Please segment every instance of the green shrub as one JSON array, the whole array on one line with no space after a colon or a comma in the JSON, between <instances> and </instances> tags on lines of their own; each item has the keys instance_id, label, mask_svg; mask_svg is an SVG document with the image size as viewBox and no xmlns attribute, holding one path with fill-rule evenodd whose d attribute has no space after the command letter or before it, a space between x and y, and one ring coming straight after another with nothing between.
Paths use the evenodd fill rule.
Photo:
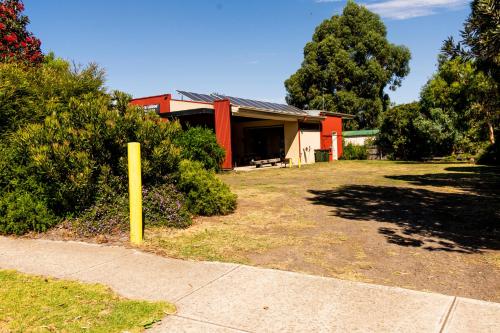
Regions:
<instances>
[{"instance_id":1,"label":"green shrub","mask_svg":"<svg viewBox=\"0 0 500 333\"><path fill-rule=\"evenodd\" d=\"M366 145L354 145L351 143L346 144L348 145L344 145L342 154L341 159L348 160L366 160L368 157L368 150Z\"/></svg>"},{"instance_id":2,"label":"green shrub","mask_svg":"<svg viewBox=\"0 0 500 333\"><path fill-rule=\"evenodd\" d=\"M179 166L178 188L185 193L188 206L191 212L195 214L210 216L213 215L223 215L228 214L234 211L236 207L236 195L231 192L228 186L217 177L213 171L204 169L201 162L186 160L182 160Z\"/></svg>"},{"instance_id":3,"label":"green shrub","mask_svg":"<svg viewBox=\"0 0 500 333\"><path fill-rule=\"evenodd\" d=\"M98 199L94 205L86 210L77 218L72 220L70 224L72 229L80 236L89 237L100 235L111 235L128 231L129 223L128 198L124 195L118 195L113 198L106 199L102 198Z\"/></svg>"},{"instance_id":4,"label":"green shrub","mask_svg":"<svg viewBox=\"0 0 500 333\"><path fill-rule=\"evenodd\" d=\"M111 102L107 96L97 97L91 94L78 99L72 98L68 106L46 118L43 124L29 124L11 136L9 158L15 165L6 176L11 179L10 183L18 186L28 174L33 177L46 194L51 207L57 214L64 216L69 213L79 213L94 204L99 187L98 180L104 175L126 179L127 171L127 163L126 156L127 142L138 141L141 145L143 179L145 184L153 183L165 175L176 171L179 158L179 149L173 144L171 139L180 129L179 124L174 122L166 123L158 122L156 116L144 115L140 109L130 107L123 116L109 106Z\"/></svg>"},{"instance_id":5,"label":"green shrub","mask_svg":"<svg viewBox=\"0 0 500 333\"><path fill-rule=\"evenodd\" d=\"M206 169L210 169L218 171L222 162L224 161L225 155L225 151L217 142L216 137L212 130L204 127L191 127L180 133L175 142L181 149L181 158L201 162Z\"/></svg>"},{"instance_id":6,"label":"green shrub","mask_svg":"<svg viewBox=\"0 0 500 333\"><path fill-rule=\"evenodd\" d=\"M163 226L179 228L184 228L189 226L192 222L183 195L176 188L173 184L167 183L148 188L146 187L143 191L143 208L145 220L145 225L158 226Z\"/></svg>"},{"instance_id":7,"label":"green shrub","mask_svg":"<svg viewBox=\"0 0 500 333\"><path fill-rule=\"evenodd\" d=\"M83 68L72 68L69 62L54 57L52 53L44 57L44 62L39 66L28 66L22 63L0 63L0 111L0 136L9 131L14 131L28 123L41 123L45 117L49 115L61 105L66 105L70 98L79 96L89 93L104 95L105 91L103 87L104 73L97 65L92 64Z\"/></svg>"},{"instance_id":8,"label":"green shrub","mask_svg":"<svg viewBox=\"0 0 500 333\"><path fill-rule=\"evenodd\" d=\"M39 232L43 232L56 224L60 221L47 207L46 202L28 192L18 190L13 192L3 193L0 202L0 234L15 234L20 235L32 230Z\"/></svg>"},{"instance_id":9,"label":"green shrub","mask_svg":"<svg viewBox=\"0 0 500 333\"><path fill-rule=\"evenodd\" d=\"M129 227L129 208L128 195L123 192L113 192L113 189L117 187L111 184L119 179L105 179L100 182L102 187L95 204L86 210L78 217L70 222L70 226L78 235L86 237L100 235L111 235L127 231ZM183 195L176 188L173 184L166 183L149 186L145 186L143 190L143 204L144 224L147 226L163 226L181 228L188 227L192 222Z\"/></svg>"}]
</instances>

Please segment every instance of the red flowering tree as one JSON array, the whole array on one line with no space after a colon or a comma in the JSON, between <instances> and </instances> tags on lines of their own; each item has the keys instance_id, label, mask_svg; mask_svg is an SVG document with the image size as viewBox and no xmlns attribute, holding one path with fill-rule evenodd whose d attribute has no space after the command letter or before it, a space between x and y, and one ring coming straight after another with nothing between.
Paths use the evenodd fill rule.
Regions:
<instances>
[{"instance_id":1,"label":"red flowering tree","mask_svg":"<svg viewBox=\"0 0 500 333\"><path fill-rule=\"evenodd\" d=\"M40 63L43 59L43 55L40 48L41 44L40 40L34 37L32 33L26 30L26 26L30 23L28 17L22 14L24 6L21 0L0 0L0 62L15 61L25 61L31 63Z\"/></svg>"}]
</instances>

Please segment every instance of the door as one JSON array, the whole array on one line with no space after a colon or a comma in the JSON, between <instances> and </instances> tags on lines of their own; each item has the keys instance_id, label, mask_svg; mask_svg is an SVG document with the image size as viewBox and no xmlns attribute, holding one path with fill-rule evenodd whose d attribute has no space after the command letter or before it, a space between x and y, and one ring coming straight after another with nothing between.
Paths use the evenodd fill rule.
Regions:
<instances>
[{"instance_id":1,"label":"door","mask_svg":"<svg viewBox=\"0 0 500 333\"><path fill-rule=\"evenodd\" d=\"M332 154L332 159L334 160L338 160L338 149L337 134L336 132L332 132L332 148L331 146Z\"/></svg>"}]
</instances>

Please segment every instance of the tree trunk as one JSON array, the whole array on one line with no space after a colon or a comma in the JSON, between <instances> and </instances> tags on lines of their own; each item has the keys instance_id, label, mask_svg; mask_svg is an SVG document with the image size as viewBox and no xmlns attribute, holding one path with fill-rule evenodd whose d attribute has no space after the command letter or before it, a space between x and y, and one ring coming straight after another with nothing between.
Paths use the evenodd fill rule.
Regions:
<instances>
[{"instance_id":1,"label":"tree trunk","mask_svg":"<svg viewBox=\"0 0 500 333\"><path fill-rule=\"evenodd\" d=\"M489 139L490 143L493 144L495 143L494 129L493 122L491 118L491 114L489 109L487 108L485 108L486 114L486 122L488 127Z\"/></svg>"},{"instance_id":2,"label":"tree trunk","mask_svg":"<svg viewBox=\"0 0 500 333\"><path fill-rule=\"evenodd\" d=\"M495 142L494 129L493 125L491 121L487 121L487 123L489 131L489 139L491 144L494 144Z\"/></svg>"}]
</instances>

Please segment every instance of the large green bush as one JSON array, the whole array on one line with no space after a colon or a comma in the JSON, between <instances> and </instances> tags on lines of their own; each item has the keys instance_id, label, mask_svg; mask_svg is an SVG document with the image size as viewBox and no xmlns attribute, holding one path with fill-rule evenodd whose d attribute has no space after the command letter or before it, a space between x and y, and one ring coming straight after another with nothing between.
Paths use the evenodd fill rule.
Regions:
<instances>
[{"instance_id":1,"label":"large green bush","mask_svg":"<svg viewBox=\"0 0 500 333\"><path fill-rule=\"evenodd\" d=\"M181 149L181 155L182 159L187 159L201 162L206 169L210 169L218 171L222 162L224 161L225 155L225 151L217 142L215 135L211 129L202 127L190 127L185 131L181 132L179 136L176 138L176 142Z\"/></svg>"},{"instance_id":2,"label":"large green bush","mask_svg":"<svg viewBox=\"0 0 500 333\"><path fill-rule=\"evenodd\" d=\"M178 122L161 122L156 114L145 114L141 108L129 105L130 96L120 92L107 93L102 85L102 73L96 66L80 71L73 71L66 62L47 57L47 61L36 68L30 68L15 64L0 64L0 77L9 84L0 85L0 115L3 122L0 126L0 189L2 193L0 204L0 233L24 233L30 230L43 231L66 219L77 219L81 234L89 235L119 231L126 225L127 208L127 142L140 142L143 184L147 192L144 199L144 211L147 224L184 227L190 224L190 217L186 207L196 214L206 214L210 215L232 211L226 199L233 196L227 187L199 164L198 184L192 184L178 172L181 158L181 150L173 141L181 136L181 128ZM179 193L173 184L174 176L179 174L184 186ZM206 200L196 196L209 193L211 199ZM184 196L188 197L188 204L184 204ZM221 157L213 156L214 160Z\"/></svg>"},{"instance_id":3,"label":"large green bush","mask_svg":"<svg viewBox=\"0 0 500 333\"><path fill-rule=\"evenodd\" d=\"M179 167L178 185L179 189L185 193L188 206L191 211L195 214L205 215L209 216L214 215L223 215L228 214L234 211L236 207L236 195L232 193L227 185L223 183L220 179L216 177L214 171L204 169L202 162L186 160L182 160Z\"/></svg>"},{"instance_id":4,"label":"large green bush","mask_svg":"<svg viewBox=\"0 0 500 333\"><path fill-rule=\"evenodd\" d=\"M72 98L66 107L61 107L58 111L46 118L43 124L30 124L10 135L10 148L7 158L10 162L7 188L20 186L28 175L43 188L49 204L56 213L64 215L71 212L79 212L89 207L94 201L98 188L98 180L105 172L107 177L126 177L126 142L137 141L141 143L143 177L145 184L152 182L176 170L179 159L179 150L170 140L181 129L176 122L166 123L158 122L156 116L146 115L139 109L130 107L122 117L114 108L109 108L110 102L107 96L97 97L89 93L79 98Z\"/></svg>"}]
</instances>

